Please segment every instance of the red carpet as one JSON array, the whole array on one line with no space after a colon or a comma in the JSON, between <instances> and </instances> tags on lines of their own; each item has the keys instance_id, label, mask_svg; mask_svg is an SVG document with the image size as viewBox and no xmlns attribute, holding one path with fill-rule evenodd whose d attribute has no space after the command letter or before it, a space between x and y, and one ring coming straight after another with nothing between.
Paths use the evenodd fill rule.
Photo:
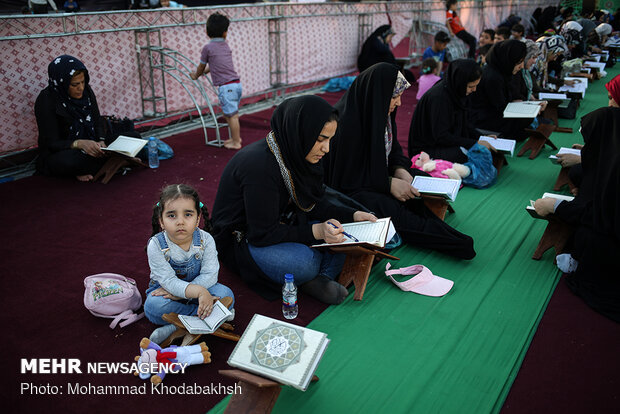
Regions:
<instances>
[{"instance_id":1,"label":"red carpet","mask_svg":"<svg viewBox=\"0 0 620 414\"><path fill-rule=\"evenodd\" d=\"M94 317L83 306L83 277L106 271L133 277L143 293L148 282L149 272L144 248L150 236L151 208L161 188L167 184L185 182L197 188L205 204L212 207L221 171L235 152L206 146L201 131L194 131L165 140L175 149L175 158L162 162L157 170L144 169L132 171L126 176L116 176L106 185L37 176L3 184L0 214L6 225L2 233L4 278L9 284L1 293L4 348L2 363L8 370L0 385L2 400L15 412L54 412L77 413L105 411L140 412L147 406L152 413L170 413L182 406L185 413L205 412L221 399L223 395L208 395L192 398L186 396L152 395L150 391L145 396L107 395L68 395L68 384L101 386L110 385L142 385L142 380L126 374L89 374L84 371L88 362L129 362L137 355L140 339L150 334L154 327L146 318L125 328L108 329L109 320ZM229 385L233 383L216 372L227 367L226 361L235 343L206 335L205 339L212 353L212 364L190 367L184 375L168 375L164 381L165 385ZM222 268L219 280L233 289L237 300L235 326L241 334L255 312L282 319L281 303L266 301L251 291L234 275ZM79 358L82 362L82 374L20 374L21 358ZM264 137L269 130L271 110L241 117L241 128L245 145ZM294 323L306 325L324 309L324 305L302 294L299 299L300 313ZM20 396L21 388L31 384L49 395L34 395L30 388ZM44 389L47 385L58 386L59 395L51 395Z\"/></svg>"}]
</instances>

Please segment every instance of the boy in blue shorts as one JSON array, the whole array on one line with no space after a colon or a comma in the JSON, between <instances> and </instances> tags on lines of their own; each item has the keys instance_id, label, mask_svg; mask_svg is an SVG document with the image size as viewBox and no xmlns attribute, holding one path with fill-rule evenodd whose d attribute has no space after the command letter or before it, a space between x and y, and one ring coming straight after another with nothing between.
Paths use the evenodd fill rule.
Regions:
<instances>
[{"instance_id":1,"label":"boy in blue shorts","mask_svg":"<svg viewBox=\"0 0 620 414\"><path fill-rule=\"evenodd\" d=\"M226 42L227 32L230 22L227 17L219 13L215 13L209 16L206 25L206 32L211 41L204 46L201 52L201 59L196 71L189 74L194 81L202 75L210 72L213 84L218 88L218 96L223 114L230 128L231 137L224 142L224 148L239 150L243 144L240 134L240 128L238 110L242 92L242 88L239 77L234 68L231 49Z\"/></svg>"}]
</instances>

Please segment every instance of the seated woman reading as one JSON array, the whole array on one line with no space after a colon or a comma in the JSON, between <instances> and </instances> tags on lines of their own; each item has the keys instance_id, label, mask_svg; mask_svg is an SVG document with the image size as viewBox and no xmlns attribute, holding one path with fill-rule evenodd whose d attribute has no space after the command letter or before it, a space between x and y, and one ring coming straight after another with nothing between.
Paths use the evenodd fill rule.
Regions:
<instances>
[{"instance_id":1,"label":"seated woman reading","mask_svg":"<svg viewBox=\"0 0 620 414\"><path fill-rule=\"evenodd\" d=\"M326 183L337 190L343 192L373 211L381 217L391 217L397 231L405 242L441 251L459 258L469 259L474 258L473 239L455 230L435 216L420 199L414 199L420 194L411 184L413 179L412 174L425 174L417 170L411 171L411 160L404 156L397 135L394 111L400 104L401 95L409 85L395 65L379 63L362 72L335 106L341 115L338 130L329 155L326 177Z\"/></svg>"},{"instance_id":2,"label":"seated woman reading","mask_svg":"<svg viewBox=\"0 0 620 414\"><path fill-rule=\"evenodd\" d=\"M514 75L524 67L524 61L526 54L526 46L523 42L516 40L506 40L495 44L486 56L487 65L484 67L481 79L476 92L472 94L470 117L475 127L484 130L496 132L507 138L521 140L525 139L527 135L523 130L532 122L532 118L511 118L506 120L503 116L503 112L507 104L514 100L511 91L511 81Z\"/></svg>"},{"instance_id":3,"label":"seated woman reading","mask_svg":"<svg viewBox=\"0 0 620 414\"><path fill-rule=\"evenodd\" d=\"M463 163L467 161L467 155L463 150L469 149L478 142L479 135L472 126L468 124L468 103L467 96L475 91L480 81L482 71L476 62L470 59L458 59L451 63L443 79L432 87L422 98L417 105L413 115L409 133L408 148L409 158L423 151L429 154L431 158L442 159L458 163ZM483 145L490 146L487 142L479 142Z\"/></svg>"},{"instance_id":4,"label":"seated woman reading","mask_svg":"<svg viewBox=\"0 0 620 414\"><path fill-rule=\"evenodd\" d=\"M395 33L390 25L382 25L373 32L366 40L363 45L359 57L358 55L357 65L360 72L377 63L384 62L396 64L396 60L394 55L389 46L392 38L393 38Z\"/></svg>"},{"instance_id":5,"label":"seated woman reading","mask_svg":"<svg viewBox=\"0 0 620 414\"><path fill-rule=\"evenodd\" d=\"M266 138L242 149L232 158L223 171L213 209L213 233L222 261L265 297L275 299L284 281L284 274L291 273L302 290L324 302L334 304L342 302L349 292L335 280L344 265L344 255L313 249L309 245L327 242L339 242L344 240L340 222L377 220L372 214L346 207L333 205L324 195L322 157L329 152L331 140L336 131L338 115L334 108L321 98L314 96L305 96L286 100L276 108L271 120L271 131Z\"/></svg>"},{"instance_id":6,"label":"seated woman reading","mask_svg":"<svg viewBox=\"0 0 620 414\"><path fill-rule=\"evenodd\" d=\"M581 129L585 144L582 150L583 179L578 194L572 202L557 202L552 198L543 198L536 201L535 206L537 213L543 216L553 213L563 220L576 226L574 245L570 252L571 256L563 255L558 256L558 266L567 273L566 281L571 290L585 301L590 307L615 321L620 323L620 275L618 271L617 254L620 250L620 200L618 196L618 184L620 180L620 171L617 167L620 163L620 107L606 107L595 110L582 118Z\"/></svg>"},{"instance_id":7,"label":"seated woman reading","mask_svg":"<svg viewBox=\"0 0 620 414\"><path fill-rule=\"evenodd\" d=\"M390 47L390 44L395 34L392 26L387 24L379 27L366 39L363 45L357 61L358 71L362 72L374 64L384 62L400 66L401 71L409 82L414 82L416 79L412 72L398 63Z\"/></svg>"},{"instance_id":8,"label":"seated woman reading","mask_svg":"<svg viewBox=\"0 0 620 414\"><path fill-rule=\"evenodd\" d=\"M90 181L105 162L104 153L101 148L106 146L103 136L103 125L95 96L89 85L89 74L84 64L74 56L62 55L53 60L48 66L49 84L38 96L35 103L35 114L39 132L38 144L39 148L39 155L36 168L38 173L53 176L74 176L81 181Z\"/></svg>"}]
</instances>

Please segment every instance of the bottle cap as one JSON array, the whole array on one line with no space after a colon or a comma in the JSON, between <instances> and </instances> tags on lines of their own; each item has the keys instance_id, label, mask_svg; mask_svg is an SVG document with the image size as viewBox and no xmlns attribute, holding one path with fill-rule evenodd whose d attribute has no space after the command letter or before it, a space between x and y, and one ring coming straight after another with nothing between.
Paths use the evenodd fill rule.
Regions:
<instances>
[{"instance_id":1,"label":"bottle cap","mask_svg":"<svg viewBox=\"0 0 620 414\"><path fill-rule=\"evenodd\" d=\"M293 274L288 273L286 274L285 275L285 281L293 281L294 279L294 278Z\"/></svg>"}]
</instances>

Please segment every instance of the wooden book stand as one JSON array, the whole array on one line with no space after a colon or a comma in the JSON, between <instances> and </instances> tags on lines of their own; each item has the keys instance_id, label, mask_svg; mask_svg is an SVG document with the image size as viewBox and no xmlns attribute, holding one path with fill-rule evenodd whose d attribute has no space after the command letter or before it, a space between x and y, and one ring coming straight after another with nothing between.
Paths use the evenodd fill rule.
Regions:
<instances>
[{"instance_id":1,"label":"wooden book stand","mask_svg":"<svg viewBox=\"0 0 620 414\"><path fill-rule=\"evenodd\" d=\"M555 127L555 132L570 133L574 132L572 128L564 127L559 127L558 116L558 105L562 101L556 100L549 101L545 110L543 114L543 117L550 119L553 123Z\"/></svg>"},{"instance_id":2,"label":"wooden book stand","mask_svg":"<svg viewBox=\"0 0 620 414\"><path fill-rule=\"evenodd\" d=\"M545 124L540 124L536 130L527 129L525 130L530 136L517 155L522 156L529 150L531 150L530 159L534 159L539 153L546 143L552 148L557 150L557 148L549 138L551 134L555 129L555 125Z\"/></svg>"},{"instance_id":3,"label":"wooden book stand","mask_svg":"<svg viewBox=\"0 0 620 414\"><path fill-rule=\"evenodd\" d=\"M93 182L98 180L99 178L103 176L101 182L106 185L111 179L118 171L120 169L124 167L135 166L148 167L138 158L134 158L122 155L115 153L111 153L108 159L98 172L96 174L93 179Z\"/></svg>"},{"instance_id":4,"label":"wooden book stand","mask_svg":"<svg viewBox=\"0 0 620 414\"><path fill-rule=\"evenodd\" d=\"M552 247L555 249L556 256L562 253L565 246L575 229L570 225L556 217L551 215L544 218L549 222L544 232L532 257L535 260L540 260L543 254Z\"/></svg>"},{"instance_id":5,"label":"wooden book stand","mask_svg":"<svg viewBox=\"0 0 620 414\"><path fill-rule=\"evenodd\" d=\"M399 258L388 254L382 251L362 246L357 245L353 246L342 246L329 248L336 253L342 253L347 255L344 265L339 277L338 282L346 288L353 282L355 289L354 300L360 301L362 300L371 269L373 263L376 257L383 258L387 258L395 260L399 260Z\"/></svg>"},{"instance_id":6,"label":"wooden book stand","mask_svg":"<svg viewBox=\"0 0 620 414\"><path fill-rule=\"evenodd\" d=\"M508 165L508 162L504 154L504 153L497 151L491 151L493 164L497 171L498 176L500 172L500 171L504 165Z\"/></svg>"},{"instance_id":7,"label":"wooden book stand","mask_svg":"<svg viewBox=\"0 0 620 414\"><path fill-rule=\"evenodd\" d=\"M241 389L241 393L233 393L229 402L224 412L230 414L240 414L251 413L256 414L271 413L274 406L280 393L282 384L278 382L238 369L232 370L219 370L218 372L222 375L236 380ZM310 382L315 382L319 379L315 374Z\"/></svg>"},{"instance_id":8,"label":"wooden book stand","mask_svg":"<svg viewBox=\"0 0 620 414\"><path fill-rule=\"evenodd\" d=\"M438 218L444 221L447 210L448 211L453 214L455 211L445 198L438 196L423 194L422 198L427 208L433 212Z\"/></svg>"},{"instance_id":9,"label":"wooden book stand","mask_svg":"<svg viewBox=\"0 0 620 414\"><path fill-rule=\"evenodd\" d=\"M181 346L190 345L198 341L201 335L190 334L178 317L178 314L174 313L167 313L162 316L163 320L174 325L178 328L173 334L164 341L165 345L166 346L170 345L177 337L183 337ZM230 323L225 322L214 332L209 335L211 335L236 342L240 341L240 335L233 333L234 328ZM227 298L222 298L222 302L227 308L232 302L232 298L225 297Z\"/></svg>"},{"instance_id":10,"label":"wooden book stand","mask_svg":"<svg viewBox=\"0 0 620 414\"><path fill-rule=\"evenodd\" d=\"M562 167L559 173L554 186L553 189L555 191L559 191L564 185L568 185L571 192L577 187L572 183L572 182L569 177L569 173L570 167Z\"/></svg>"}]
</instances>

